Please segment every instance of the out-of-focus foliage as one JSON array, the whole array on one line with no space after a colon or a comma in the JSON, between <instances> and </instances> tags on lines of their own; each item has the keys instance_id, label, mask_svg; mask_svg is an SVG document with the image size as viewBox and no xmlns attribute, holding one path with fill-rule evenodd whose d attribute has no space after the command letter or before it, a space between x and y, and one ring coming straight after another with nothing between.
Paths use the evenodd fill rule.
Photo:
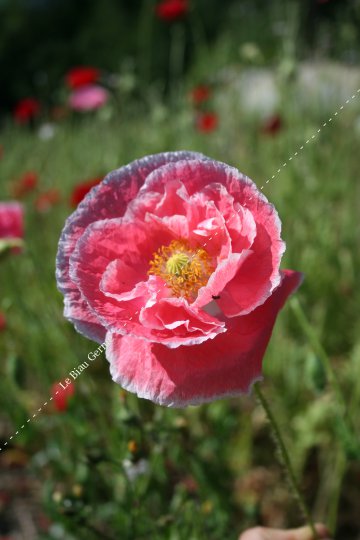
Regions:
<instances>
[{"instance_id":1,"label":"out-of-focus foliage","mask_svg":"<svg viewBox=\"0 0 360 540\"><path fill-rule=\"evenodd\" d=\"M148 85L156 83L165 90L172 75L168 57L177 56L176 46L185 47L185 56L181 72L192 67L203 47L210 47L219 40L223 43L223 62L237 61L239 49L244 43L256 42L263 52L263 60L275 62L284 52L283 45L293 43L301 57L311 57L315 48L319 56L331 56L353 63L359 61L360 27L360 0L301 0L264 2L260 0L189 0L189 13L180 21L170 24L158 19L155 13L156 0L84 0L77 2L70 0L1 0L0 5L0 77L1 95L0 110L4 111L25 95L35 95L49 103L53 103L59 90L64 73L73 65L95 65L107 72L134 72L138 80L138 91L143 93Z\"/></svg>"}]
</instances>

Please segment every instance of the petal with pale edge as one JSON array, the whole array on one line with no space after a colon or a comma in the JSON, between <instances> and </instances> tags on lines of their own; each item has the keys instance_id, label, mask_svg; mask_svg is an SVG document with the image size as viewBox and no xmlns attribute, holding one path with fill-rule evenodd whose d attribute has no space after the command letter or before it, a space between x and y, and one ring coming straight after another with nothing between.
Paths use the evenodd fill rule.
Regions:
<instances>
[{"instance_id":1,"label":"petal with pale edge","mask_svg":"<svg viewBox=\"0 0 360 540\"><path fill-rule=\"evenodd\" d=\"M182 346L172 350L162 344L153 344L141 339L115 334L108 332L106 339L106 354L113 380L129 391L162 405L174 407L184 407L249 392L253 383L261 379L262 361L278 313L291 293L295 291L302 281L302 274L291 270L286 270L281 273L281 283L264 303L249 314L229 319L228 331L196 346Z\"/></svg>"},{"instance_id":2,"label":"petal with pale edge","mask_svg":"<svg viewBox=\"0 0 360 540\"><path fill-rule=\"evenodd\" d=\"M197 193L213 192L214 200L225 217L226 224L231 232L234 226L237 234L233 230L234 248L241 243L237 227L241 212L241 229L246 236L254 240L245 260L232 279L225 281L219 304L226 317L233 317L247 314L266 301L280 282L279 265L286 246L281 239L281 223L275 208L257 188L254 182L234 168L222 162L195 159L180 161L165 165L156 169L147 177L134 202L129 205L128 213L144 220L147 213L158 204L158 199L164 192L168 183L179 179L184 186L189 197ZM238 216L228 208L230 198L234 200L235 208ZM256 225L256 236L253 235L253 220ZM167 207L162 203L162 210ZM220 292L211 291L212 295Z\"/></svg>"},{"instance_id":3,"label":"petal with pale edge","mask_svg":"<svg viewBox=\"0 0 360 540\"><path fill-rule=\"evenodd\" d=\"M123 217L128 204L137 194L149 174L156 169L171 162L190 159L209 159L199 153L182 151L164 153L145 157L109 173L103 181L89 192L72 215L67 219L59 243L56 265L57 267L56 274L58 289L65 297L65 308L64 315L71 320L78 331L87 337L101 343L103 340L105 329L71 279L69 273L69 260L75 248L77 242L88 226L95 221Z\"/></svg>"}]
</instances>

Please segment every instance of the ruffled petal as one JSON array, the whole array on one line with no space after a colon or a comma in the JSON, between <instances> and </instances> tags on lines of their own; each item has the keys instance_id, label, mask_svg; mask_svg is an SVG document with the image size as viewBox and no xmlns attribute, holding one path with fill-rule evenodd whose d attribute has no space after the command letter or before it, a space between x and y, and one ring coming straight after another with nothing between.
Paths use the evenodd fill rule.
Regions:
<instances>
[{"instance_id":1,"label":"ruffled petal","mask_svg":"<svg viewBox=\"0 0 360 540\"><path fill-rule=\"evenodd\" d=\"M121 218L115 218L96 222L88 226L85 232L78 241L70 259L70 276L72 281L77 287L93 313L105 328L110 328L115 331L127 332L134 329L134 325L138 325L138 314L147 299L136 294L130 295L129 300L120 302L120 295L133 290L136 278L142 282L147 280L148 263L159 242L169 243L171 238L166 231L151 228L147 231L146 224L139 222L128 222ZM109 272L113 279L116 262L119 258L123 259L128 268L131 264L132 271L120 276L118 282L110 284ZM163 283L159 279L161 287L157 281L158 289L163 289ZM123 328L125 322L129 323L127 329ZM113 288L104 290L105 285Z\"/></svg>"},{"instance_id":2,"label":"ruffled petal","mask_svg":"<svg viewBox=\"0 0 360 540\"><path fill-rule=\"evenodd\" d=\"M200 154L192 152L170 152L149 156L135 161L108 174L102 183L91 190L83 200L73 214L67 219L59 243L56 264L56 276L58 289L67 297L66 317L78 320L78 330L87 337L93 340L93 332L88 332L86 324L81 327L79 320L75 318L80 315L85 317L85 311L88 311L87 305L82 296L77 294L78 289L71 279L69 273L69 259L75 248L77 242L84 232L88 225L98 220L114 218L123 216L129 202L134 199L148 175L157 168L165 164L188 159L209 159ZM92 325L99 326L97 330L101 334L101 329L89 308L86 319L92 319Z\"/></svg>"},{"instance_id":3,"label":"ruffled petal","mask_svg":"<svg viewBox=\"0 0 360 540\"><path fill-rule=\"evenodd\" d=\"M187 301L182 298L163 298L149 301L145 307L140 312L140 321L143 326L159 330L172 330L167 337L164 331L162 342L172 349L181 345L195 345L203 342L209 339L214 339L218 334L226 331L225 323L205 311L195 309L189 305Z\"/></svg>"},{"instance_id":4,"label":"ruffled petal","mask_svg":"<svg viewBox=\"0 0 360 540\"><path fill-rule=\"evenodd\" d=\"M240 267L238 272L229 283L225 282L221 297L221 306L225 314L230 317L247 314L263 303L280 283L280 262L286 247L280 236L281 224L275 209L251 180L232 167L220 162L195 159L168 164L153 171L147 178L139 192L136 203L136 214L139 219L145 219L146 213L153 211L154 205L145 206L141 201L147 201L149 192L156 207L161 197L163 210L172 211L171 200L165 206L164 195L168 183L173 184L173 188L167 188L172 197L177 194L178 199L191 201L192 196L201 199L198 208L202 209L210 204L211 197L221 214L228 233L232 240L232 252L252 249L252 253ZM203 240L203 245L209 250L216 236L223 236L224 226L221 231L215 232ZM187 206L177 200L177 209L182 211ZM194 211L194 205L188 204L188 208ZM193 226L196 220L193 215L191 222ZM192 227L198 235L198 227ZM186 190L180 188L182 183Z\"/></svg>"},{"instance_id":5,"label":"ruffled petal","mask_svg":"<svg viewBox=\"0 0 360 540\"><path fill-rule=\"evenodd\" d=\"M172 350L161 344L152 344L143 340L129 336L120 336L109 332L106 337L106 356L110 364L110 369L113 380L127 390L161 405L176 407L184 407L249 392L253 383L261 379L262 361L278 313L289 295L294 292L301 283L302 275L296 271L284 270L281 283L268 300L250 314L231 320L232 325L227 332L219 335L213 340L194 346L182 346Z\"/></svg>"}]
</instances>

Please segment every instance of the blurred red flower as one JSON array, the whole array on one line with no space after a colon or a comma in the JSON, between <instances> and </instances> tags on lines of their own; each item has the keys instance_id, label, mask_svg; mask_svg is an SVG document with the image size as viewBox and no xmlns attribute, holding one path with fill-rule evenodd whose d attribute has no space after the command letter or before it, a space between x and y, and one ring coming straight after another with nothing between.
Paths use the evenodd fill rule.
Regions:
<instances>
[{"instance_id":1,"label":"blurred red flower","mask_svg":"<svg viewBox=\"0 0 360 540\"><path fill-rule=\"evenodd\" d=\"M164 0L156 6L156 15L161 19L165 21L171 22L183 18L187 14L188 10L188 0Z\"/></svg>"},{"instance_id":2,"label":"blurred red flower","mask_svg":"<svg viewBox=\"0 0 360 540\"><path fill-rule=\"evenodd\" d=\"M6 327L6 318L3 312L0 312L0 331L3 331Z\"/></svg>"},{"instance_id":3,"label":"blurred red flower","mask_svg":"<svg viewBox=\"0 0 360 540\"><path fill-rule=\"evenodd\" d=\"M65 80L67 85L70 89L75 89L97 82L100 76L100 72L97 68L91 67L75 67L70 69L65 76Z\"/></svg>"},{"instance_id":4,"label":"blurred red flower","mask_svg":"<svg viewBox=\"0 0 360 540\"><path fill-rule=\"evenodd\" d=\"M40 103L37 99L30 97L23 99L17 103L14 109L14 118L17 123L22 124L26 124L39 115L41 107Z\"/></svg>"},{"instance_id":5,"label":"blurred red flower","mask_svg":"<svg viewBox=\"0 0 360 540\"><path fill-rule=\"evenodd\" d=\"M54 383L51 388L51 395L53 399L55 408L59 412L63 412L67 410L68 406L69 399L74 395L75 391L75 386L71 381L65 388L59 383Z\"/></svg>"},{"instance_id":6,"label":"blurred red flower","mask_svg":"<svg viewBox=\"0 0 360 540\"><path fill-rule=\"evenodd\" d=\"M12 195L16 198L20 198L26 194L32 191L37 187L38 181L38 176L36 172L32 171L27 171L17 180L16 180L12 186Z\"/></svg>"},{"instance_id":7,"label":"blurred red flower","mask_svg":"<svg viewBox=\"0 0 360 540\"><path fill-rule=\"evenodd\" d=\"M262 134L273 136L277 134L283 127L283 123L282 118L278 115L274 115L272 116L266 120L261 129Z\"/></svg>"},{"instance_id":8,"label":"blurred red flower","mask_svg":"<svg viewBox=\"0 0 360 540\"><path fill-rule=\"evenodd\" d=\"M0 144L0 159L2 159L4 154L4 150L3 145Z\"/></svg>"},{"instance_id":9,"label":"blurred red flower","mask_svg":"<svg viewBox=\"0 0 360 540\"><path fill-rule=\"evenodd\" d=\"M203 113L199 113L196 118L196 129L201 132L205 133L209 133L212 132L217 129L218 125L218 116L216 113L212 112L205 112Z\"/></svg>"},{"instance_id":10,"label":"blurred red flower","mask_svg":"<svg viewBox=\"0 0 360 540\"><path fill-rule=\"evenodd\" d=\"M70 205L73 207L77 207L78 205L89 191L103 180L103 177L96 177L98 178L91 179L82 183L78 184L73 190L70 199Z\"/></svg>"},{"instance_id":11,"label":"blurred red flower","mask_svg":"<svg viewBox=\"0 0 360 540\"><path fill-rule=\"evenodd\" d=\"M56 204L60 201L61 197L59 192L57 188L52 188L40 194L37 198L34 203L35 209L39 212L43 213L47 212Z\"/></svg>"},{"instance_id":12,"label":"blurred red flower","mask_svg":"<svg viewBox=\"0 0 360 540\"><path fill-rule=\"evenodd\" d=\"M198 85L192 89L190 95L192 102L195 106L199 105L207 101L211 95L211 91L209 87L205 85Z\"/></svg>"}]
</instances>

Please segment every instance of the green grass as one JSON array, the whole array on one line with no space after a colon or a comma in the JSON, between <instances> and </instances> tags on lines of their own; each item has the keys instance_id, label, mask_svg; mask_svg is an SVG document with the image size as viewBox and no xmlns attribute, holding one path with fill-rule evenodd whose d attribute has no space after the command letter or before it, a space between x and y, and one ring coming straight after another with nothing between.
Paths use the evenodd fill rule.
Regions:
<instances>
[{"instance_id":1,"label":"green grass","mask_svg":"<svg viewBox=\"0 0 360 540\"><path fill-rule=\"evenodd\" d=\"M346 396L351 397L352 413L360 406L360 330L358 272L360 260L360 185L358 181L358 142L354 129L356 110L345 111L294 159L280 167L325 121L315 109L303 115L290 91L282 97L285 128L274 139L259 134L260 121L248 116L236 101L219 110L220 126L215 133L206 135L195 133L191 108L185 101L168 106L154 99L149 107L133 105L107 120L96 117L59 123L54 139L42 142L35 133L7 126L0 135L4 150L0 178L2 198L10 198L9 191L13 179L30 169L39 172L41 190L58 186L64 199L48 213L40 215L34 211L32 197L26 198L26 252L3 261L0 267L0 307L6 314L9 328L1 334L0 350L1 362L0 402L5 423L2 435L5 441L48 399L52 382L63 379L98 346L77 334L62 315L62 296L57 292L54 275L57 244L64 221L71 211L68 201L73 187L82 180L103 174L144 155L169 150L192 149L236 166L260 186L281 167L281 172L263 190L277 209L282 221L287 250L282 266L302 271L306 278L297 296L315 333L326 351ZM77 379L75 396L67 413L58 414L49 406L12 441L28 454L30 472L42 480L42 504L54 522L62 524L73 538L184 539L235 539L237 531L250 524L297 525L302 521L276 461L275 452L263 414L252 396L228 400L185 410L167 410L123 392L110 379L106 358L101 357ZM354 489L354 472L359 470L359 456L352 455L337 418L333 393L324 380L322 366L288 304L278 319L264 362L265 390L282 427L308 501L318 520L329 521L336 512L337 481L344 475L343 492ZM124 460L146 460L148 471L132 483L124 476ZM352 458L345 473L341 469L341 460L345 450ZM346 502L356 519L358 499ZM133 455L128 448L129 441L136 441L137 451ZM343 525L341 510L345 503L340 499L339 527ZM358 434L360 425L357 415L353 414Z\"/></svg>"}]
</instances>

